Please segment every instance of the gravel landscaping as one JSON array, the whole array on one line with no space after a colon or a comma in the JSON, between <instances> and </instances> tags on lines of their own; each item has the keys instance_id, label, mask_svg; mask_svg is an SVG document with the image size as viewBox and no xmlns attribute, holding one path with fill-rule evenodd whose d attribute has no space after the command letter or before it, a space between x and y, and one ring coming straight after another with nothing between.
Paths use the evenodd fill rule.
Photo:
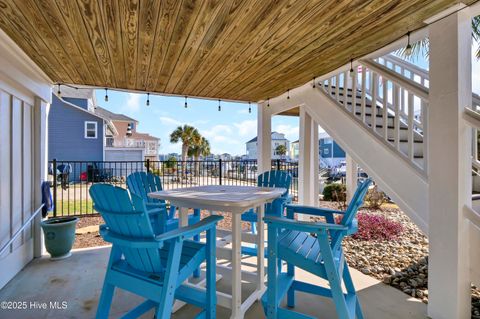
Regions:
<instances>
[{"instance_id":1,"label":"gravel landscaping","mask_svg":"<svg viewBox=\"0 0 480 319\"><path fill-rule=\"evenodd\" d=\"M384 216L389 220L400 223L403 229L400 235L395 240L362 240L349 237L344 240L344 251L349 265L367 275L373 276L384 283L394 287L413 297L418 299L428 304L428 239L420 230L396 205L384 204L380 210L370 210L366 208L359 209L359 214L379 215ZM472 287L472 318L480 319L480 290ZM321 201L320 206L334 209L338 209L338 203Z\"/></svg>"}]
</instances>

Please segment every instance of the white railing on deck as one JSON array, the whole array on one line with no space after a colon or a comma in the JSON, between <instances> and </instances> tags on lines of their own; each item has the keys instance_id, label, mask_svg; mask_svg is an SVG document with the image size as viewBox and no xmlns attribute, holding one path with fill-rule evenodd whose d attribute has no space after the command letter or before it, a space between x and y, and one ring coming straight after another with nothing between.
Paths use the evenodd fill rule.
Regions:
<instances>
[{"instance_id":1,"label":"white railing on deck","mask_svg":"<svg viewBox=\"0 0 480 319\"><path fill-rule=\"evenodd\" d=\"M405 65L399 65L394 59L384 59L380 62L371 60L360 61L360 65L354 67L353 74L347 71L336 74L322 81L324 91L338 102L345 110L364 123L370 131L389 144L413 164L426 173L427 167L427 157L426 142L428 102L428 73L423 74L420 70L410 69Z\"/></svg>"}]
</instances>

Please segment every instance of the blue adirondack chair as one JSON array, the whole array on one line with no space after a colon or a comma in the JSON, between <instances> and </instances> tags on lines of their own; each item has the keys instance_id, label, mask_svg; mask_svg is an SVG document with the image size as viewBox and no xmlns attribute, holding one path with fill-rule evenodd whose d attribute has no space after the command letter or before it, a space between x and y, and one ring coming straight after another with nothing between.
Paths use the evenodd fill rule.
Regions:
<instances>
[{"instance_id":1,"label":"blue adirondack chair","mask_svg":"<svg viewBox=\"0 0 480 319\"><path fill-rule=\"evenodd\" d=\"M327 209L294 205L287 205L287 218L268 216L264 218L268 226L268 288L262 299L263 306L268 319L300 318L305 319L312 317L279 306L282 300L287 294L287 305L291 308L295 307L295 290L332 298L335 304L339 319L363 319L363 314L342 249L342 241L345 236L355 233L357 229L356 213L361 206L371 181L369 178L359 185L346 211L339 211ZM295 267L298 267L329 281L330 289L299 281L295 279ZM295 213L321 216L325 218L327 222L306 222L293 220ZM276 266L281 259L287 263L287 272L283 272ZM341 223L335 223L335 214L342 215ZM342 280L346 289L346 295L342 289Z\"/></svg>"},{"instance_id":2,"label":"blue adirondack chair","mask_svg":"<svg viewBox=\"0 0 480 319\"><path fill-rule=\"evenodd\" d=\"M284 210L285 205L292 202L291 197L289 194L289 190L292 178L290 174L287 172L279 170L270 170L272 171L267 171L261 174L257 177L257 186L262 187L272 187L285 188L286 192L280 197L265 206L265 216L276 216L280 217ZM252 233L256 233L256 224L258 220L257 214L252 208L250 210L242 214L241 219L246 222L251 222L251 227Z\"/></svg>"},{"instance_id":3,"label":"blue adirondack chair","mask_svg":"<svg viewBox=\"0 0 480 319\"><path fill-rule=\"evenodd\" d=\"M156 310L156 318L170 318L174 299L178 299L203 309L197 318L215 318L216 314L216 271L215 225L223 218L219 216L211 216L194 225L180 228L155 236L143 199L122 188L107 184L94 184L89 191L94 203L94 209L100 213L106 224L100 226L100 233L104 240L113 244L110 255L103 287L97 311L96 318L108 318L110 308L115 288L121 288L143 297L147 300L129 311L123 318L137 318L154 307ZM206 260L206 292L203 293L182 283ZM200 243L187 239L206 231L206 243Z\"/></svg>"},{"instance_id":4,"label":"blue adirondack chair","mask_svg":"<svg viewBox=\"0 0 480 319\"><path fill-rule=\"evenodd\" d=\"M265 216L282 216L286 204L293 202L289 194L289 190L292 178L290 174L287 172L279 170L272 170L260 174L257 178L257 186L262 187L272 187L285 188L286 192L272 202L265 205ZM251 209L240 216L242 221L251 223L251 231L254 235L256 232L256 225L258 221L258 216L254 209ZM256 256L257 254L257 249L253 246L244 246L242 249L242 253L247 255Z\"/></svg>"},{"instance_id":5,"label":"blue adirondack chair","mask_svg":"<svg viewBox=\"0 0 480 319\"><path fill-rule=\"evenodd\" d=\"M159 232L167 231L178 228L179 222L178 218L175 218L176 207L171 206L167 212L167 206L164 200L155 199L148 196L148 193L164 190L163 189L160 177L152 173L140 172L134 172L127 177L126 184L130 192L140 197L145 201L147 209L151 211L151 215L154 215L153 221L155 229L159 229ZM192 225L200 220L200 210L195 209L193 215L189 215L189 225Z\"/></svg>"}]
</instances>

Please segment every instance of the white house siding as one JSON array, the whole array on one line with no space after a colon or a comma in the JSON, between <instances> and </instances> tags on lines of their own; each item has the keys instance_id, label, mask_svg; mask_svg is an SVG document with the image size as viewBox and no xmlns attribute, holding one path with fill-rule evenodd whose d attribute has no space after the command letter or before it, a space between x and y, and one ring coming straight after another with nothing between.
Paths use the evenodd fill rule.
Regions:
<instances>
[{"instance_id":1,"label":"white house siding","mask_svg":"<svg viewBox=\"0 0 480 319\"><path fill-rule=\"evenodd\" d=\"M46 134L47 104L50 100L51 88L48 79L4 33L0 31L0 99L0 250L7 247L0 257L0 288L4 286L7 282L31 260L42 252L39 218L28 224L20 234L10 245L5 246L23 226L41 204L40 184L45 177Z\"/></svg>"}]
</instances>

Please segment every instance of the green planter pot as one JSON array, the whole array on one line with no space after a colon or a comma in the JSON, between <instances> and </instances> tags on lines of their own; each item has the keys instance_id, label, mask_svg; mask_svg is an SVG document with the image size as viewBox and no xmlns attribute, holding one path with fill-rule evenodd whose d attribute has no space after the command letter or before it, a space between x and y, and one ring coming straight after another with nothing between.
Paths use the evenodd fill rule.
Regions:
<instances>
[{"instance_id":1,"label":"green planter pot","mask_svg":"<svg viewBox=\"0 0 480 319\"><path fill-rule=\"evenodd\" d=\"M72 249L75 238L75 228L78 221L78 217L64 217L62 218L52 218L41 222L41 226L43 230L46 249L51 256L51 260L57 260L69 257L71 254L70 250Z\"/></svg>"}]
</instances>

